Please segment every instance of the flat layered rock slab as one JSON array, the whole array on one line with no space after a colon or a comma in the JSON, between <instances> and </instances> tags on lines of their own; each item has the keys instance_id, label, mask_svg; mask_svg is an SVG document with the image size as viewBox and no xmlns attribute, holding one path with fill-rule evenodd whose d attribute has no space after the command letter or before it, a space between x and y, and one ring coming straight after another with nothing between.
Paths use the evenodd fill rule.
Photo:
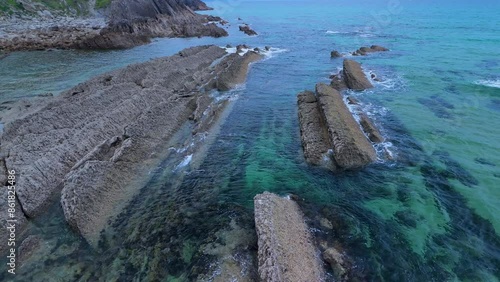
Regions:
<instances>
[{"instance_id":1,"label":"flat layered rock slab","mask_svg":"<svg viewBox=\"0 0 500 282\"><path fill-rule=\"evenodd\" d=\"M321 261L317 255L317 251L312 242L312 238L298 205L291 199L283 198L269 192L265 192L254 197L255 211L255 221L258 238L258 252L259 274L262 281L271 282L279 281L302 282L323 281L324 273Z\"/></svg>"},{"instance_id":2,"label":"flat layered rock slab","mask_svg":"<svg viewBox=\"0 0 500 282\"><path fill-rule=\"evenodd\" d=\"M304 150L304 154L306 161L315 165L321 165L327 162L325 159L328 152L332 147L326 126L323 118L320 112L315 94L310 91L305 91L298 94L297 98L298 100L298 111L302 145Z\"/></svg>"}]
</instances>

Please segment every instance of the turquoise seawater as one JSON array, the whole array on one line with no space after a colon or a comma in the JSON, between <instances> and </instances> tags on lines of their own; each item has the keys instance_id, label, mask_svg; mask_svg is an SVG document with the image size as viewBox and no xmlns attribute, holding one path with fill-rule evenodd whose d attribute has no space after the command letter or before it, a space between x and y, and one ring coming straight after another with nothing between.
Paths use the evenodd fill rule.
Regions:
<instances>
[{"instance_id":1,"label":"turquoise seawater","mask_svg":"<svg viewBox=\"0 0 500 282\"><path fill-rule=\"evenodd\" d=\"M159 39L148 45L120 51L52 51L15 53L0 61L0 101L51 92L55 94L95 75L133 63L173 54L186 47L204 44L266 46L277 48L271 57L252 65L246 85L230 93L236 98L229 114L199 167L182 171L182 177L171 171L168 159L152 173L152 179L112 225L96 250L91 248L64 225L57 203L53 213L35 224L37 232L49 241L45 257L38 257L21 268L15 279L22 281L45 279L93 281L118 279L122 281L227 281L219 274L232 269L248 279L254 279L256 247L253 225L253 196L268 190L283 195L291 193L303 199L300 204L316 237L344 250L352 267L351 276L364 281L499 281L500 274L500 47L499 3L490 2L419 3L389 0L366 3L347 1L254 1L207 1L217 10L209 12L230 21L229 38ZM350 52L374 44L388 47L391 51L356 58L366 71L374 73L382 80L371 90L351 94L362 100L362 107L375 121L387 139L385 145L395 156L394 161L376 163L361 171L337 174L307 165L303 160L297 117L296 94L305 89L313 89L316 82L328 82L328 77L341 68L342 59L330 59L330 51ZM250 38L236 29L239 22L249 23L260 35ZM321 217L328 219L335 229L331 230L320 224Z\"/></svg>"}]
</instances>

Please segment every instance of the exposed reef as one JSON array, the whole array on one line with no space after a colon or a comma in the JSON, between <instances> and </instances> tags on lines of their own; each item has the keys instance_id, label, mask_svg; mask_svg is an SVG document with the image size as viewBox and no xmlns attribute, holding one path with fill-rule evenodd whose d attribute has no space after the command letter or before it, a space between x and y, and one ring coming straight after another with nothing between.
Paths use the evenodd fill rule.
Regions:
<instances>
[{"instance_id":1,"label":"exposed reef","mask_svg":"<svg viewBox=\"0 0 500 282\"><path fill-rule=\"evenodd\" d=\"M283 281L322 281L324 277L324 272L321 261L319 258L310 233L297 203L290 199L280 197L274 194L265 192L254 197L255 211L255 222L258 239L258 254L259 274L262 281L272 282Z\"/></svg>"},{"instance_id":2,"label":"exposed reef","mask_svg":"<svg viewBox=\"0 0 500 282\"><path fill-rule=\"evenodd\" d=\"M373 86L364 73L359 63L353 60L345 59L343 63L343 67L342 71L338 74L332 77L331 86L339 91L346 89L359 90L357 91L373 88Z\"/></svg>"},{"instance_id":3,"label":"exposed reef","mask_svg":"<svg viewBox=\"0 0 500 282\"><path fill-rule=\"evenodd\" d=\"M357 56L364 56L370 53L381 52L385 52L390 50L386 48L381 46L375 45L373 45L369 47L360 47L359 49L352 53L352 55Z\"/></svg>"},{"instance_id":4,"label":"exposed reef","mask_svg":"<svg viewBox=\"0 0 500 282\"><path fill-rule=\"evenodd\" d=\"M187 123L193 123L193 132L200 132L208 129L224 108L224 103L214 105L214 101L209 92L223 85L225 90L244 82L249 63L262 57L249 51L245 55L229 54L222 48L215 46L200 46L183 50L174 56L156 59L145 63L131 65L125 68L98 76L71 89L56 97L45 97L39 105L25 109L28 113L19 112L25 108L13 106L1 115L5 128L0 140L2 146L0 153L4 157L5 169L13 169L19 172L17 182L17 199L24 213L19 218L34 218L44 213L49 205L60 198L66 220L72 227L80 232L90 243L94 243L100 231L105 227L108 217L133 194L134 189L147 173L147 168L155 165L171 139L181 126Z\"/></svg>"},{"instance_id":5,"label":"exposed reef","mask_svg":"<svg viewBox=\"0 0 500 282\"><path fill-rule=\"evenodd\" d=\"M298 97L299 113L299 120L305 157L308 162L318 165L325 163L325 159L334 163L326 166L335 171L335 167L343 169L355 169L360 168L376 160L376 152L372 145L363 132L344 102L341 94L336 90L325 84L320 83L316 85L316 96L311 92L306 92L300 93ZM326 153L331 149L333 153L332 156Z\"/></svg>"}]
</instances>

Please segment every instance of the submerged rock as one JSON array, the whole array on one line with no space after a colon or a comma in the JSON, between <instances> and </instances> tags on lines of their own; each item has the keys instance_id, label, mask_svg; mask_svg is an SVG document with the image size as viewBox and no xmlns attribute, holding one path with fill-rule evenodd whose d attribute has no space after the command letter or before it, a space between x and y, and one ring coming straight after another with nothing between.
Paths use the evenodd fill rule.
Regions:
<instances>
[{"instance_id":1,"label":"submerged rock","mask_svg":"<svg viewBox=\"0 0 500 282\"><path fill-rule=\"evenodd\" d=\"M345 263L343 259L343 255L334 248L329 248L324 251L322 255L324 260L329 263L329 264L333 271L336 277L337 278L342 280L340 281L346 281L345 276L347 275L347 271L344 266Z\"/></svg>"},{"instance_id":2,"label":"submerged rock","mask_svg":"<svg viewBox=\"0 0 500 282\"><path fill-rule=\"evenodd\" d=\"M371 141L375 143L380 143L384 142L384 138L378 129L372 122L366 114L362 113L361 115L360 113L360 125L362 126L363 130L367 135L370 140Z\"/></svg>"},{"instance_id":3,"label":"submerged rock","mask_svg":"<svg viewBox=\"0 0 500 282\"><path fill-rule=\"evenodd\" d=\"M258 251L259 273L261 279L268 282L287 281L322 281L324 277L324 271L317 255L317 251L312 241L312 238L298 205L292 200L280 197L274 194L265 192L254 197L255 211L255 222L258 239Z\"/></svg>"},{"instance_id":4,"label":"submerged rock","mask_svg":"<svg viewBox=\"0 0 500 282\"><path fill-rule=\"evenodd\" d=\"M338 51L335 50L331 52L331 58L337 58L342 57L342 53L341 55Z\"/></svg>"},{"instance_id":5,"label":"submerged rock","mask_svg":"<svg viewBox=\"0 0 500 282\"><path fill-rule=\"evenodd\" d=\"M341 95L338 91L325 84L320 83L316 85L316 93L318 100L319 106L324 116L325 121L333 147L335 161L338 166L344 169L353 169L360 168L376 160L376 153L373 147L361 130L360 127L345 104Z\"/></svg>"},{"instance_id":6,"label":"submerged rock","mask_svg":"<svg viewBox=\"0 0 500 282\"><path fill-rule=\"evenodd\" d=\"M323 165L334 171L338 168L347 169L355 169L360 168L376 160L376 154L375 150L360 128L360 124L357 123L352 114L344 103L342 95L336 90L325 84L320 83L316 85L316 96L313 92L307 91L298 94L299 120L302 144L306 161L315 165ZM369 120L365 120L368 131L368 136L373 136L373 140L383 139L378 131Z\"/></svg>"},{"instance_id":7,"label":"submerged rock","mask_svg":"<svg viewBox=\"0 0 500 282\"><path fill-rule=\"evenodd\" d=\"M343 70L342 75L346 85L349 89L358 90L363 90L368 89L374 87L366 77L359 63L355 61L346 59L343 63Z\"/></svg>"},{"instance_id":8,"label":"submerged rock","mask_svg":"<svg viewBox=\"0 0 500 282\"><path fill-rule=\"evenodd\" d=\"M29 108L30 115L21 114L6 123L4 132L1 138L1 153L7 156L5 160L6 168L21 172L17 180L17 195L25 213L30 217L38 217L61 194L61 202L66 220L90 242L94 244L99 232L105 227L108 217L134 194L129 188L139 187L146 177L148 168L159 161L155 154L167 151L168 142L175 132L193 116L199 116L212 103L204 101L208 93L199 92L200 88L219 77L229 69L237 74L232 81L244 81L250 60L240 56L227 56L225 49L215 46L200 46L183 50L174 56L156 59L148 62L134 65L96 77L69 90L56 97L43 98L47 101L43 106ZM199 117L203 127L209 127L205 120ZM227 82L227 87L234 85Z\"/></svg>"}]
</instances>

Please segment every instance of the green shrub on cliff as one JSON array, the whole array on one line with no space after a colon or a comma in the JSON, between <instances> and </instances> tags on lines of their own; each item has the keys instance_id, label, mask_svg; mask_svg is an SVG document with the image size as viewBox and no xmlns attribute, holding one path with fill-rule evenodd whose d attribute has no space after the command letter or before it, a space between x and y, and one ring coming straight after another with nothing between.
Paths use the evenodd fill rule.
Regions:
<instances>
[{"instance_id":1,"label":"green shrub on cliff","mask_svg":"<svg viewBox=\"0 0 500 282\"><path fill-rule=\"evenodd\" d=\"M106 7L110 5L111 1L112 0L96 0L95 7L97 9L105 8Z\"/></svg>"}]
</instances>

